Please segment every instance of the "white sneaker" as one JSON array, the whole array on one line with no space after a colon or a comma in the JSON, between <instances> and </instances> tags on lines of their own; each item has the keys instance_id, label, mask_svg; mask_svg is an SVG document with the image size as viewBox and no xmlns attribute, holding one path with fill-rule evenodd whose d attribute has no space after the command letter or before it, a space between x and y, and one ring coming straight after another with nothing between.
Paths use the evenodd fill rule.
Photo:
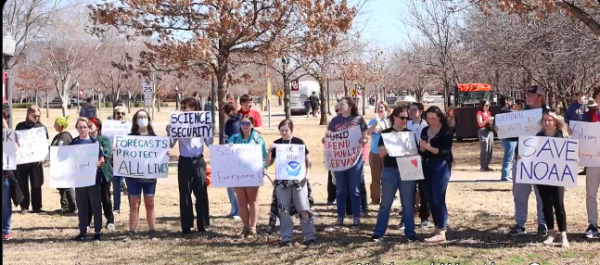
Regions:
<instances>
[{"instance_id":1,"label":"white sneaker","mask_svg":"<svg viewBox=\"0 0 600 265\"><path fill-rule=\"evenodd\" d=\"M110 231L114 231L115 227L116 226L112 223L108 223L110 224L107 224L107 229Z\"/></svg>"},{"instance_id":2,"label":"white sneaker","mask_svg":"<svg viewBox=\"0 0 600 265\"><path fill-rule=\"evenodd\" d=\"M241 217L239 216L233 216L232 219L236 221L241 221Z\"/></svg>"}]
</instances>

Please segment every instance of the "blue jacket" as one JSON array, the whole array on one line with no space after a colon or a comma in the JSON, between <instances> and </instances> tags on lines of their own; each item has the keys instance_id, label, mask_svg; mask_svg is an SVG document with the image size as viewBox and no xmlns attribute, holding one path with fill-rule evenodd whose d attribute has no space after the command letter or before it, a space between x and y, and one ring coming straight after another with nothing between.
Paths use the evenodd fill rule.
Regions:
<instances>
[{"instance_id":1,"label":"blue jacket","mask_svg":"<svg viewBox=\"0 0 600 265\"><path fill-rule=\"evenodd\" d=\"M223 143L225 144L229 142L230 137L239 132L241 128L240 127L241 114L238 114L228 119L224 125L223 134Z\"/></svg>"},{"instance_id":2,"label":"blue jacket","mask_svg":"<svg viewBox=\"0 0 600 265\"><path fill-rule=\"evenodd\" d=\"M568 126L568 124L570 120L579 121L585 121L586 114L588 111L587 105L583 104L579 104L577 101L572 103L564 114L564 119Z\"/></svg>"}]
</instances>

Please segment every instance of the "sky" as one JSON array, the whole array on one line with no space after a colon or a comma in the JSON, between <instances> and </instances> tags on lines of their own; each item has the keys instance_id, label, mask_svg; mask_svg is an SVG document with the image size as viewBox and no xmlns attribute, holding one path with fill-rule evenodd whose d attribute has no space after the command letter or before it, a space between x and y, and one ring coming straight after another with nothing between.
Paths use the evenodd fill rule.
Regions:
<instances>
[{"instance_id":1,"label":"sky","mask_svg":"<svg viewBox=\"0 0 600 265\"><path fill-rule=\"evenodd\" d=\"M407 33L413 31L405 26L400 19L401 15L404 11L405 7L402 0L370 0L364 8L364 13L359 16L356 21L363 29L361 34L362 38L370 42L378 48L386 49L404 45L408 42Z\"/></svg>"}]
</instances>

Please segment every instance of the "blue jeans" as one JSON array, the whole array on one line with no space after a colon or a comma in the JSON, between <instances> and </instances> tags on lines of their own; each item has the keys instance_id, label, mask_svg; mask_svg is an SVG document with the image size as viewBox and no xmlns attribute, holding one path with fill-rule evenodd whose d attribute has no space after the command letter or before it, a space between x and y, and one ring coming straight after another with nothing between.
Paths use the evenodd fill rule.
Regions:
<instances>
[{"instance_id":1,"label":"blue jeans","mask_svg":"<svg viewBox=\"0 0 600 265\"><path fill-rule=\"evenodd\" d=\"M414 220L414 200L416 185L416 181L402 181L397 168L384 167L382 171L381 182L381 202L376 225L375 224L374 234L380 237L384 236L389 223L390 212L394 199L397 190L399 190L402 204L402 221L405 225L405 236L416 236Z\"/></svg>"},{"instance_id":2,"label":"blue jeans","mask_svg":"<svg viewBox=\"0 0 600 265\"><path fill-rule=\"evenodd\" d=\"M237 197L235 193L234 188L227 188L227 191L229 199L231 206L231 210L229 216L238 216L239 214L239 210L237 201Z\"/></svg>"},{"instance_id":3,"label":"blue jeans","mask_svg":"<svg viewBox=\"0 0 600 265\"><path fill-rule=\"evenodd\" d=\"M112 180L113 184L113 199L114 203L113 207L113 211L120 211L121 199L121 190L125 181L123 177L121 176L113 176ZM128 195L127 197L130 202Z\"/></svg>"},{"instance_id":4,"label":"blue jeans","mask_svg":"<svg viewBox=\"0 0 600 265\"><path fill-rule=\"evenodd\" d=\"M448 214L446 204L446 192L450 178L450 172L448 164L445 160L441 159L423 160L423 171L425 179L423 183L423 187L428 201L436 229L446 229L447 225Z\"/></svg>"},{"instance_id":5,"label":"blue jeans","mask_svg":"<svg viewBox=\"0 0 600 265\"><path fill-rule=\"evenodd\" d=\"M502 139L501 141L504 152L502 167L501 179L504 180L512 177L511 170L512 172L513 161L515 158L515 152L518 142L516 141L509 141L506 139Z\"/></svg>"},{"instance_id":6,"label":"blue jeans","mask_svg":"<svg viewBox=\"0 0 600 265\"><path fill-rule=\"evenodd\" d=\"M7 176L3 175L2 178L2 223L3 235L8 234L9 234L11 223L12 209L10 191L10 180Z\"/></svg>"},{"instance_id":7,"label":"blue jeans","mask_svg":"<svg viewBox=\"0 0 600 265\"><path fill-rule=\"evenodd\" d=\"M336 188L337 212L338 220L344 220L346 209L346 196L350 193L353 217L357 219L360 218L361 212L361 207L360 184L363 178L363 170L362 155L361 155L357 164L356 165L344 171L333 172L336 178Z\"/></svg>"}]
</instances>

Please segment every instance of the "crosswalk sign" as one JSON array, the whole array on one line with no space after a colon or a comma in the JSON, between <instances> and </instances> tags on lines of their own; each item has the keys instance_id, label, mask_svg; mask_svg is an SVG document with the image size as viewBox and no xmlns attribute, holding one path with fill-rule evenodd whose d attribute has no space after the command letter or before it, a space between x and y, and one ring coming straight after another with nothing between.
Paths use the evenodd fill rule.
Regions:
<instances>
[{"instance_id":1,"label":"crosswalk sign","mask_svg":"<svg viewBox=\"0 0 600 265\"><path fill-rule=\"evenodd\" d=\"M283 90L281 88L277 91L276 95L281 98L283 95Z\"/></svg>"},{"instance_id":2,"label":"crosswalk sign","mask_svg":"<svg viewBox=\"0 0 600 265\"><path fill-rule=\"evenodd\" d=\"M350 92L350 94L352 97L356 97L356 89L352 89Z\"/></svg>"}]
</instances>

